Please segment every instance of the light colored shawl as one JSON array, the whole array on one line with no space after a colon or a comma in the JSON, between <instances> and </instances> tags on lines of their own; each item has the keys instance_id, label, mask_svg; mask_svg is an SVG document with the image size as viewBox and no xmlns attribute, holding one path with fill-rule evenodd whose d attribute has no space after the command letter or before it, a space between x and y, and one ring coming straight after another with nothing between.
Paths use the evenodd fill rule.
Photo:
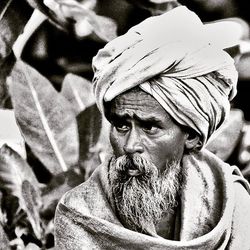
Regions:
<instances>
[{"instance_id":1,"label":"light colored shawl","mask_svg":"<svg viewBox=\"0 0 250 250\"><path fill-rule=\"evenodd\" d=\"M110 101L118 95L138 85L145 91L151 94L178 123L194 129L200 137L200 148L204 145L213 132L223 123L230 109L229 100L233 98L236 92L237 73L234 66L234 60L222 49L235 45L234 39L224 38L222 34L214 34L213 25L204 25L196 14L190 11L185 6L180 6L162 15L149 18L129 30L126 34L115 39L102 48L93 60L93 67L95 74L93 81L94 92L99 110L104 111L104 102ZM225 29L229 28L225 24Z\"/></svg>"},{"instance_id":2,"label":"light colored shawl","mask_svg":"<svg viewBox=\"0 0 250 250\"><path fill-rule=\"evenodd\" d=\"M55 219L55 237L56 249L65 250L92 249L109 250L121 249L152 250L157 249L172 250L177 249L188 250L192 249L207 250L219 249L236 250L250 250L250 204L249 187L237 168L231 167L220 160L211 153L205 150L202 150L197 154L188 155L183 158L183 167L186 170L187 174L184 180L178 214L176 218L175 237L179 241L168 240L156 235L152 236L143 234L126 229L117 218L112 202L107 199L110 190L108 173L109 163L106 163L98 167L92 176L84 183L64 195L57 208Z\"/></svg>"}]
</instances>

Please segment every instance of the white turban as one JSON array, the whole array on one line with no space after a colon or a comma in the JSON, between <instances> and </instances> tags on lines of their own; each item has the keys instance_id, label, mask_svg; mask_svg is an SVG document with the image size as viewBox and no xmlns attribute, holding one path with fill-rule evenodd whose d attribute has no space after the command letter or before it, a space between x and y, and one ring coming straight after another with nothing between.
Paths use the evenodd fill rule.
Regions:
<instances>
[{"instance_id":1,"label":"white turban","mask_svg":"<svg viewBox=\"0 0 250 250\"><path fill-rule=\"evenodd\" d=\"M236 93L237 74L233 59L222 49L235 45L233 40L226 38L221 34L217 34L220 38L214 36L212 25L204 25L196 14L190 11L185 6L180 6L160 16L149 18L129 30L126 34L115 39L107 44L93 59L93 68L95 73L93 81L94 92L99 109L104 112L104 102L108 102L120 94L137 86L153 96L172 117L180 124L191 128L199 134L201 148L213 133L223 122L230 109L230 101Z\"/></svg>"}]
</instances>

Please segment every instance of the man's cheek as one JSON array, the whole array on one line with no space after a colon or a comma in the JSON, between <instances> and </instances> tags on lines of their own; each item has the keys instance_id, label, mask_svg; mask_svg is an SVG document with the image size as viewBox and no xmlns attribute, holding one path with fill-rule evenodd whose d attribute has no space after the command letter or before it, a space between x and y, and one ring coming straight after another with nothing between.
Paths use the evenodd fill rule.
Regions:
<instances>
[{"instance_id":1,"label":"man's cheek","mask_svg":"<svg viewBox=\"0 0 250 250\"><path fill-rule=\"evenodd\" d=\"M111 129L110 138L110 142L113 149L114 154L116 157L120 157L120 156L124 155L123 144L123 139L118 136L117 133L114 128Z\"/></svg>"}]
</instances>

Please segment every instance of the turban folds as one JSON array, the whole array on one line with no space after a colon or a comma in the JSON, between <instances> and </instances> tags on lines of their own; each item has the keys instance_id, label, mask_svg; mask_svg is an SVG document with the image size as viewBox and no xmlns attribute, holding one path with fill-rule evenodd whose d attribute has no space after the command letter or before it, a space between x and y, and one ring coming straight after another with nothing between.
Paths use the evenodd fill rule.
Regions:
<instances>
[{"instance_id":1,"label":"turban folds","mask_svg":"<svg viewBox=\"0 0 250 250\"><path fill-rule=\"evenodd\" d=\"M202 147L215 130L223 123L230 108L229 100L233 98L236 93L237 72L234 66L234 60L222 49L235 45L233 40L229 42L222 34L220 39L214 37L211 26L203 24L197 15L182 5L162 15L149 18L129 30L126 34L115 39L107 44L93 59L93 68L95 73L93 81L94 92L99 109L104 112L104 102L109 102L120 94L137 86L153 96L172 117L180 124L191 128L198 133L200 140L200 146Z\"/></svg>"}]
</instances>

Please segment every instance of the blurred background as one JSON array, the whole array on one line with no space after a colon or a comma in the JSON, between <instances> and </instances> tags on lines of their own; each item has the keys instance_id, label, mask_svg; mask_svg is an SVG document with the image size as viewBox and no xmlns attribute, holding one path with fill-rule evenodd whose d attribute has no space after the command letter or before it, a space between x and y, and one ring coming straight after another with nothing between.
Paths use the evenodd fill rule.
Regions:
<instances>
[{"instance_id":1,"label":"blurred background","mask_svg":"<svg viewBox=\"0 0 250 250\"><path fill-rule=\"evenodd\" d=\"M0 219L0 241L5 249L54 249L53 232L53 218L56 205L62 194L87 179L94 170L105 158L109 152L109 143L108 136L109 126L96 107L91 86L93 74L91 63L93 57L107 42L124 33L131 27L148 17L164 13L180 5L184 5L198 14L203 22L212 22L224 20L232 21L236 25L232 26L232 38L239 42L227 51L234 57L239 74L238 93L231 104L232 108L229 119L208 144L207 148L228 163L239 167L246 179L250 180L250 109L249 105L250 83L250 35L249 31L250 19L248 2L241 0L93 0L2 0L0 4L0 62L1 66L0 79L0 188Z\"/></svg>"}]
</instances>

